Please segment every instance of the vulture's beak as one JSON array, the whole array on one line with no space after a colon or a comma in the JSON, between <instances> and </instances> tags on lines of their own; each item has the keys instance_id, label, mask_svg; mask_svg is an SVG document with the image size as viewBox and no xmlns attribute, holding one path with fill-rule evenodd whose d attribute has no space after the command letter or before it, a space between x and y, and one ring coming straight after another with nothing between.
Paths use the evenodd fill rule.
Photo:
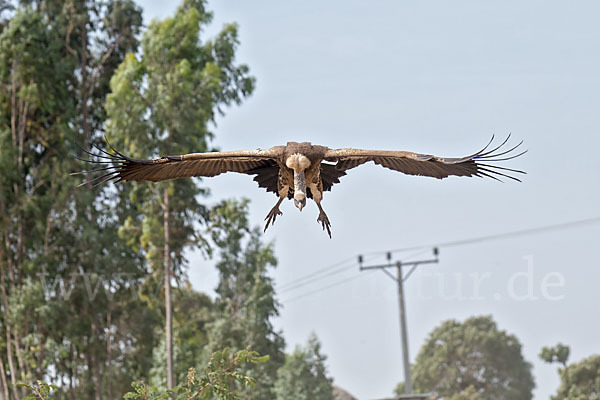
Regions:
<instances>
[{"instance_id":1,"label":"vulture's beak","mask_svg":"<svg viewBox=\"0 0 600 400\"><path fill-rule=\"evenodd\" d=\"M296 198L294 198L294 203L297 208L301 211L306 204L306 197L302 196L303 197L299 200ZM302 197L297 194L296 196L300 197Z\"/></svg>"}]
</instances>

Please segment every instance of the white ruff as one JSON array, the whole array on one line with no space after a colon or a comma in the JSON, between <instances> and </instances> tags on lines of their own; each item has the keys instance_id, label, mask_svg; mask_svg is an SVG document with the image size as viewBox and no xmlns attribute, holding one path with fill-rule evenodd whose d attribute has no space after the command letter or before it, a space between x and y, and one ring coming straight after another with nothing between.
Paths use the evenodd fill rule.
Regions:
<instances>
[{"instance_id":1,"label":"white ruff","mask_svg":"<svg viewBox=\"0 0 600 400\"><path fill-rule=\"evenodd\" d=\"M305 156L301 154L297 153L288 157L286 161L286 166L291 169L297 172L303 171L304 169L308 168L311 164L310 160Z\"/></svg>"}]
</instances>

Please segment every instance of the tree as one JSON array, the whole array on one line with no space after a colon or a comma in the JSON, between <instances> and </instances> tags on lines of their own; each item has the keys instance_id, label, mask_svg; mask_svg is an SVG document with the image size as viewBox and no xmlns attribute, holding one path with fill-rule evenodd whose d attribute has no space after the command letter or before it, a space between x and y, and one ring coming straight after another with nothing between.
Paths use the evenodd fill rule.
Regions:
<instances>
[{"instance_id":1,"label":"tree","mask_svg":"<svg viewBox=\"0 0 600 400\"><path fill-rule=\"evenodd\" d=\"M250 346L261 354L270 355L270 363L255 365L247 373L256 379L257 385L251 392L243 391L244 398L274 399L273 388L277 374L277 370L284 362L284 340L280 333L275 331L272 324L272 318L278 315L279 306L276 300L272 280L267 274L268 268L277 265L271 244L263 245L261 241L261 232L259 228L250 229L247 217L248 200L237 201L231 200L218 203L211 212L211 231L213 241L220 250L220 259L217 265L220 275L215 304L215 316L208 329L209 337L208 353L226 347L238 350Z\"/></svg>"},{"instance_id":2,"label":"tree","mask_svg":"<svg viewBox=\"0 0 600 400\"><path fill-rule=\"evenodd\" d=\"M561 383L556 396L552 396L552 400L596 400L600 399L600 355L593 355L579 362L567 365L567 363L570 351L569 347L559 343L553 347L544 347L540 354L540 358L544 361L550 363L558 363L563 366L558 370L561 377Z\"/></svg>"},{"instance_id":3,"label":"tree","mask_svg":"<svg viewBox=\"0 0 600 400\"><path fill-rule=\"evenodd\" d=\"M413 370L414 386L417 391L423 393L434 392L441 396L484 400L504 398L518 400L531 400L534 383L531 371L531 364L524 360L521 351L521 345L516 337L498 329L496 324L490 316L470 317L463 323L453 320L446 321L432 331L418 354Z\"/></svg>"},{"instance_id":4,"label":"tree","mask_svg":"<svg viewBox=\"0 0 600 400\"><path fill-rule=\"evenodd\" d=\"M311 335L305 348L297 347L292 354L286 355L284 364L278 371L274 390L277 400L333 400L333 392L332 379L327 376L325 364L326 357L321 354L320 344L315 334Z\"/></svg>"},{"instance_id":5,"label":"tree","mask_svg":"<svg viewBox=\"0 0 600 400\"><path fill-rule=\"evenodd\" d=\"M114 200L107 204L104 190L96 189L73 197L77 181L68 174L81 167L68 155L77 153L75 143L88 143L101 134L103 121L102 104L108 89L108 80L126 52L137 50L136 35L141 25L141 10L130 0L74 1L41 0L37 1L21 1L14 12L0 22L0 153L0 310L0 388L4 399L23 398L23 391L14 386L16 380L47 376L54 382L60 382L62 392L78 398L112 397L112 389L118 386L121 375L113 372L123 367L122 348L135 355L139 337L125 327L135 319L127 313L137 310L127 288L140 276L135 255L117 241L118 220L122 215ZM65 279L69 296L62 296L51 284ZM99 288L101 295L91 300L88 289ZM1 2L0 10L4 10L6 2ZM116 379L104 379L112 374ZM130 274L119 277L115 273Z\"/></svg>"},{"instance_id":6,"label":"tree","mask_svg":"<svg viewBox=\"0 0 600 400\"><path fill-rule=\"evenodd\" d=\"M138 57L132 53L127 56L116 72L110 83L112 92L107 99L106 108L109 119L106 124L107 136L134 157L147 158L154 155L177 154L206 151L210 136L209 125L223 106L240 102L253 91L254 79L249 76L247 66L235 64L235 53L238 42L236 24L226 25L213 40L202 41L200 35L204 26L210 22L212 14L206 10L205 0L184 0L172 18L151 22L142 38L142 55ZM167 387L174 387L171 291L171 280L181 275L186 263L184 250L196 247L205 247L206 243L197 231L198 221L206 217L206 210L196 199L203 193L196 182L188 179L153 185L144 184L134 185L129 198L139 205L137 214L129 217L120 233L133 247L142 248L150 269L156 273L162 272L164 281L166 350L167 358Z\"/></svg>"}]
</instances>

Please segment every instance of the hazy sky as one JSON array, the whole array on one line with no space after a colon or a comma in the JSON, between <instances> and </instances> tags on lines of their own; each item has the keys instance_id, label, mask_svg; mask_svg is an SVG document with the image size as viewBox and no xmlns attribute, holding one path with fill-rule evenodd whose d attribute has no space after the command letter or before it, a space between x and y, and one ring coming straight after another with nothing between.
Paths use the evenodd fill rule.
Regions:
<instances>
[{"instance_id":1,"label":"hazy sky","mask_svg":"<svg viewBox=\"0 0 600 400\"><path fill-rule=\"evenodd\" d=\"M279 265L273 273L282 307L276 326L283 331L289 349L305 342L312 330L320 337L334 382L363 400L389 396L402 375L396 284L381 272L359 273L355 255L493 234L600 216L600 134L600 32L597 21L599 2L524 1L240 1L222 0L209 3L216 17L207 34L212 36L226 21L240 24L239 62L247 63L258 82L254 96L219 119L214 144L224 150L266 148L292 141L309 141L326 146L409 150L445 156L462 156L480 149L494 133L501 138L512 132L515 143L522 138L530 153L505 165L528 171L523 183L461 178L440 180L407 176L369 164L351 171L333 191L325 194L323 205L332 223L333 239L329 239L316 222L318 211L313 202L301 213L288 201L281 206L284 214L266 234L265 241L274 241ZM562 342L571 346L571 362L600 351L600 321L599 300L600 264L598 257L600 223L561 230L440 249L440 264L421 268L405 283L411 360L415 358L428 333L443 320L488 314L504 329L518 337L536 378L535 400L548 399L560 383L556 366L544 364L537 357L541 347ZM258 188L248 176L231 174L203 181L212 190L211 202L243 195L251 199L250 220L259 226L277 198ZM213 262L191 253L190 276L195 288L212 293L218 279ZM141 0L147 19L172 15L176 2ZM322 277L294 289L297 279L344 260ZM430 256L427 251L394 253L394 260ZM385 258L370 256L369 262L382 262ZM345 283L304 295L347 279ZM478 292L472 281L481 281Z\"/></svg>"}]
</instances>

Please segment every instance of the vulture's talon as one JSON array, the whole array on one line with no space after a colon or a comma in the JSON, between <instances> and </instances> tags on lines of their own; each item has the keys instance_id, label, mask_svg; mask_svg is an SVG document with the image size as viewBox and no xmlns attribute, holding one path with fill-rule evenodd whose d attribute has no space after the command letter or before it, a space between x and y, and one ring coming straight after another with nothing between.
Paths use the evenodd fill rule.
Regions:
<instances>
[{"instance_id":1,"label":"vulture's talon","mask_svg":"<svg viewBox=\"0 0 600 400\"><path fill-rule=\"evenodd\" d=\"M317 220L317 222L321 223L322 225L323 230L325 230L326 229L329 236L331 239L331 229L330 231L331 224L326 214L322 211L321 211Z\"/></svg>"},{"instance_id":2,"label":"vulture's talon","mask_svg":"<svg viewBox=\"0 0 600 400\"><path fill-rule=\"evenodd\" d=\"M265 218L266 222L267 221L263 232L267 232L266 231L269 226L270 225L274 225L276 219L278 215L282 215L282 213L277 205L271 209L271 210Z\"/></svg>"}]
</instances>

